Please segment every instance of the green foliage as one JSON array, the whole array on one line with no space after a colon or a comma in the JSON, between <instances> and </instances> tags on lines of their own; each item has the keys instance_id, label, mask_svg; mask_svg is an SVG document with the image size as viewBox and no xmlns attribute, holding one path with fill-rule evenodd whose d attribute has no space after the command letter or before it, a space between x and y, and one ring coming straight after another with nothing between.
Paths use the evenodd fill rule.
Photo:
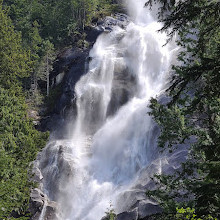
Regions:
<instances>
[{"instance_id":1,"label":"green foliage","mask_svg":"<svg viewBox=\"0 0 220 220\"><path fill-rule=\"evenodd\" d=\"M34 129L32 121L27 116L27 106L25 102L25 98L22 86L21 88L23 78L27 77L32 70L29 52L27 52L22 48L21 41L21 35L15 32L10 20L3 9L0 1L0 219L20 219L22 220L29 219L27 210L29 205L30 189L33 184L30 180L29 167L30 162L34 160L37 153L45 144L48 137L48 133L41 133Z\"/></svg>"},{"instance_id":2,"label":"green foliage","mask_svg":"<svg viewBox=\"0 0 220 220\"><path fill-rule=\"evenodd\" d=\"M161 213L154 215L149 218L152 220L217 220L217 218L215 218L208 214L209 215L204 215L200 217L199 218L196 214L195 215L196 211L194 208L190 208L189 207L185 208L176 208L174 212L172 214L170 213Z\"/></svg>"},{"instance_id":3,"label":"green foliage","mask_svg":"<svg viewBox=\"0 0 220 220\"><path fill-rule=\"evenodd\" d=\"M181 144L190 142L189 147L189 153L187 162L183 164L183 169L171 176L156 176L156 181L158 181L158 189L147 194L155 198L161 205L164 209L166 213L174 213L176 207L196 207L196 211L199 216L210 214L219 217L220 197L220 176L218 171L220 166L220 92L220 79L219 75L220 71L220 5L219 1L198 0L176 1L168 1L164 0L158 16L164 25L161 31L167 31L171 39L176 32L179 37L176 43L182 48L178 56L179 65L173 67L174 73L170 88L166 91L171 100L166 104L160 104L158 100L152 98L150 106L152 110L151 114L159 125L161 129L161 134L159 138L159 146L164 148L168 147L172 149ZM151 5L154 1L148 1ZM168 14L165 10L169 10Z\"/></svg>"},{"instance_id":4,"label":"green foliage","mask_svg":"<svg viewBox=\"0 0 220 220\"><path fill-rule=\"evenodd\" d=\"M111 203L110 201L110 206L107 210L107 212L105 212L106 216L106 220L115 220L116 216L115 211L112 204Z\"/></svg>"},{"instance_id":5,"label":"green foliage","mask_svg":"<svg viewBox=\"0 0 220 220\"><path fill-rule=\"evenodd\" d=\"M1 167L0 172L0 219L6 219L14 212L20 216L26 215L26 212L28 208L30 188L33 185L30 181L30 176L28 175L29 163L35 159L36 154L40 148L44 146L48 136L48 134L40 133L34 129L31 121L27 118L25 101L21 92L11 90L11 91L0 88L0 160Z\"/></svg>"},{"instance_id":6,"label":"green foliage","mask_svg":"<svg viewBox=\"0 0 220 220\"><path fill-rule=\"evenodd\" d=\"M30 51L29 58L32 65L27 65L33 69L29 72L30 76L22 81L26 89L30 90L29 94L33 107L40 104L39 98L45 94L49 95L50 84L49 73L52 69L52 64L55 58L55 55L61 47L73 44L82 48L87 48L91 45L85 40L84 31L86 26L91 26L93 18L99 18L106 15L110 15L112 11L116 9L116 4L112 4L114 1L106 0L58 0L54 1L48 0L40 1L42 0L1 0L5 9L10 17L15 28L20 34L18 39L22 39L22 43L25 48ZM46 49L45 44L49 45L50 49ZM47 84L47 88L44 88L43 84ZM22 73L26 73L23 70Z\"/></svg>"},{"instance_id":7,"label":"green foliage","mask_svg":"<svg viewBox=\"0 0 220 220\"><path fill-rule=\"evenodd\" d=\"M81 40L80 38L77 42L77 47L84 49L88 48L89 46L89 42L86 41L86 34L85 33L81 35Z\"/></svg>"},{"instance_id":8,"label":"green foliage","mask_svg":"<svg viewBox=\"0 0 220 220\"><path fill-rule=\"evenodd\" d=\"M56 103L57 96L58 97L60 97L62 93L62 84L60 84L55 87L51 89L49 96L47 96L45 100L47 107L48 113L47 111L48 115L52 109L53 110Z\"/></svg>"},{"instance_id":9,"label":"green foliage","mask_svg":"<svg viewBox=\"0 0 220 220\"><path fill-rule=\"evenodd\" d=\"M55 1L47 0L42 1L38 0L8 0L4 1L4 5L9 8L9 15L12 19L16 29L22 33L22 39L26 46L30 46L30 41L32 40L31 35L37 26L40 36L44 40L48 39L54 44L56 48L62 44L66 44L69 40L74 39L71 35L83 31L85 27L91 24L93 18L102 15L110 15L112 11L116 9L116 4L112 4L112 1L108 0L59 0Z\"/></svg>"},{"instance_id":10,"label":"green foliage","mask_svg":"<svg viewBox=\"0 0 220 220\"><path fill-rule=\"evenodd\" d=\"M19 33L14 32L14 29L10 19L6 18L5 11L2 10L2 6L0 1L0 74L1 72L0 77L1 85L5 88L13 87L13 85L16 86L18 82L18 78L28 77L30 70L30 58L28 53L24 51L24 50L21 45L21 37Z\"/></svg>"},{"instance_id":11,"label":"green foliage","mask_svg":"<svg viewBox=\"0 0 220 220\"><path fill-rule=\"evenodd\" d=\"M213 218L211 215L205 216L204 216L201 218L197 218L197 215L195 213L195 209L187 208L186 209L182 208L178 209L180 208L178 208L176 209L177 213L175 217L176 220L217 220L217 218Z\"/></svg>"},{"instance_id":12,"label":"green foliage","mask_svg":"<svg viewBox=\"0 0 220 220\"><path fill-rule=\"evenodd\" d=\"M177 220L185 219L190 220L194 220L196 219L195 210L196 209L186 208L187 209L182 208L178 209L180 208L177 208L177 212L176 217Z\"/></svg>"}]
</instances>

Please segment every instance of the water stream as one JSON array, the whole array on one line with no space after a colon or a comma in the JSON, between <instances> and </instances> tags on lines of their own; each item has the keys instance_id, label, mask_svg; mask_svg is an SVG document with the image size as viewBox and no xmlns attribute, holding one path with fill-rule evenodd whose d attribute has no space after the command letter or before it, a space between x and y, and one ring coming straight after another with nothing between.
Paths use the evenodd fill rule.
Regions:
<instances>
[{"instance_id":1,"label":"water stream","mask_svg":"<svg viewBox=\"0 0 220 220\"><path fill-rule=\"evenodd\" d=\"M162 26L155 21L155 11L150 11L144 7L145 0L129 0L125 2L132 20L125 29L115 26L112 32L100 34L90 53L89 71L79 81L75 87L75 91L77 99L77 115L76 120L72 122L71 139L57 142L53 147L53 156L51 160L51 168L43 172L49 179L45 188L49 191L49 184L53 184L53 175L57 176L57 172L63 165L65 172L59 174L60 182L53 187L59 192L54 199L59 202L61 220L99 220L104 216L111 201L116 212L121 212L126 205L117 202L121 195L134 184L140 171L155 159L156 138L153 131L154 125L147 113L149 109L147 107L150 98L160 94L166 86L168 76L176 45L169 44L163 47L166 42L166 34L156 32ZM50 191L48 196L53 197L53 192Z\"/></svg>"}]
</instances>

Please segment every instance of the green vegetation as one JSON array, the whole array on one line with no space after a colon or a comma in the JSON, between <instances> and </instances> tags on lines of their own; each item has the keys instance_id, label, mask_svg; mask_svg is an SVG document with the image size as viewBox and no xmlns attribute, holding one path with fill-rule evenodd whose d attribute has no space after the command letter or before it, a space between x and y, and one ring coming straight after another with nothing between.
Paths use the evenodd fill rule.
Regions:
<instances>
[{"instance_id":1,"label":"green vegetation","mask_svg":"<svg viewBox=\"0 0 220 220\"><path fill-rule=\"evenodd\" d=\"M50 40L55 46L56 49L60 46L66 45L72 41L74 41L74 35L77 36L77 34L83 31L85 27L91 25L92 19L96 18L100 16L112 14L110 13L117 8L116 2L111 0L58 0L54 1L48 0L43 1L37 0L8 0L4 2L4 7L7 8L9 15L11 18L16 29L22 33L22 38L25 45L30 47L37 52L39 48L34 48L34 44L37 43L35 46L41 45L42 41L46 40Z\"/></svg>"},{"instance_id":2,"label":"green vegetation","mask_svg":"<svg viewBox=\"0 0 220 220\"><path fill-rule=\"evenodd\" d=\"M21 216L20 220L25 216L28 208L30 188L33 185L30 181L30 174L28 174L29 166L30 162L34 160L37 153L45 144L48 134L46 133L41 133L34 129L31 121L27 118L25 101L22 93L15 90L7 90L0 87L0 114L1 118L0 123L0 195L0 219L7 219L14 216Z\"/></svg>"},{"instance_id":3,"label":"green vegetation","mask_svg":"<svg viewBox=\"0 0 220 220\"><path fill-rule=\"evenodd\" d=\"M213 0L193 0L179 1L151 0L146 3L146 6L151 5L155 2L161 2L162 6L159 11L159 18L163 25L162 31L166 31L171 39L176 32L178 36L177 44L182 48L178 56L179 64L173 67L173 77L170 88L166 91L171 100L166 104L162 104L156 99L152 99L150 106L152 110L151 114L160 127L161 133L159 140L159 146L165 148L169 148L171 151L181 144L190 142L188 159L183 165L183 169L170 176L155 176L155 179L158 183L158 189L148 192L147 195L156 199L163 208L165 214L175 216L176 207L188 207L195 208L198 217L211 215L218 218L220 217L220 141L220 37L220 2ZM167 9L170 13L164 13Z\"/></svg>"},{"instance_id":4,"label":"green vegetation","mask_svg":"<svg viewBox=\"0 0 220 220\"><path fill-rule=\"evenodd\" d=\"M214 218L210 215L206 216L202 218L197 218L197 215L195 213L195 209L188 208L184 209L184 208L179 209L177 208L176 220L184 220L182 219L189 220L217 220L217 218Z\"/></svg>"},{"instance_id":5,"label":"green vegetation","mask_svg":"<svg viewBox=\"0 0 220 220\"><path fill-rule=\"evenodd\" d=\"M26 49L30 51L30 59L32 63L32 72L25 82L25 86L29 91L29 97L32 102L32 105L40 104L40 100L49 95L49 73L52 69L52 64L57 54L61 48L74 44L80 47L89 47L88 43L85 39L85 33L84 31L86 27L91 25L93 20L95 20L106 15L110 15L112 11L117 9L117 4L111 0L58 0L54 1L48 0L40 1L42 0L5 0L3 3L3 7L7 12L8 15L11 19L15 29L17 31L21 34L21 38L22 44ZM44 82L45 87L39 88L39 81Z\"/></svg>"},{"instance_id":6,"label":"green vegetation","mask_svg":"<svg viewBox=\"0 0 220 220\"><path fill-rule=\"evenodd\" d=\"M106 220L115 220L116 218L116 216L115 211L111 202L110 201L110 205L106 212L105 211L106 216Z\"/></svg>"},{"instance_id":7,"label":"green vegetation","mask_svg":"<svg viewBox=\"0 0 220 220\"><path fill-rule=\"evenodd\" d=\"M199 217L195 214L196 212L197 211L193 208L191 208L187 207L186 209L182 208L176 208L176 210L175 212L171 214L167 213L157 214L159 215L154 215L149 218L152 220L216 220L218 219L213 217L209 214L204 216Z\"/></svg>"},{"instance_id":8,"label":"green vegetation","mask_svg":"<svg viewBox=\"0 0 220 220\"><path fill-rule=\"evenodd\" d=\"M26 219L29 200L30 189L33 184L30 180L29 166L30 162L34 160L37 153L45 144L48 137L48 133L41 133L34 129L33 124L27 116L27 106L25 102L25 96L22 86L26 79L32 71L32 63L30 57L30 52L23 50L21 43L21 35L15 31L11 21L4 10L2 10L2 2L0 2L0 219L12 219L16 218L21 219Z\"/></svg>"}]
</instances>

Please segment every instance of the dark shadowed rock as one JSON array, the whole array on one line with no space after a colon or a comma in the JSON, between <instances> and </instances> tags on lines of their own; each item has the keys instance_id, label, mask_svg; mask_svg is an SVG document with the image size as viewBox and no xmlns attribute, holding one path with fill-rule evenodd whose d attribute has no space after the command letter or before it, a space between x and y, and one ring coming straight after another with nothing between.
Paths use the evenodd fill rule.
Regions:
<instances>
[{"instance_id":1,"label":"dark shadowed rock","mask_svg":"<svg viewBox=\"0 0 220 220\"><path fill-rule=\"evenodd\" d=\"M36 188L32 190L30 197L30 211L33 215L34 214L37 212L41 212L42 209L44 204L45 198L45 194L44 196L43 192L39 189Z\"/></svg>"},{"instance_id":2,"label":"dark shadowed rock","mask_svg":"<svg viewBox=\"0 0 220 220\"><path fill-rule=\"evenodd\" d=\"M54 111L55 113L60 114L64 112L67 106L72 106L75 96L74 88L76 83L82 75L87 72L86 64L90 61L89 58L89 54L90 50L97 38L100 34L106 31L108 32L112 30L115 26L120 26L118 27L124 28L128 25L129 19L127 15L117 13L112 17L108 16L102 20L98 22L95 26L86 28L86 32L87 36L86 39L90 45L90 47L85 49L78 48L76 47L68 49L64 51L59 55L57 60L55 64L56 66L53 71L50 75L51 84L54 86L62 82L63 86L62 93L57 101Z\"/></svg>"},{"instance_id":3,"label":"dark shadowed rock","mask_svg":"<svg viewBox=\"0 0 220 220\"><path fill-rule=\"evenodd\" d=\"M116 63L115 69L111 94L111 98L107 111L107 115L112 115L123 105L127 103L130 98L134 95L137 90L137 79L131 74L129 74L129 70L120 66L120 68L119 68Z\"/></svg>"},{"instance_id":4,"label":"dark shadowed rock","mask_svg":"<svg viewBox=\"0 0 220 220\"><path fill-rule=\"evenodd\" d=\"M117 215L116 220L137 220L138 218L138 212L137 208L133 210L128 212L124 212Z\"/></svg>"},{"instance_id":5,"label":"dark shadowed rock","mask_svg":"<svg viewBox=\"0 0 220 220\"><path fill-rule=\"evenodd\" d=\"M51 202L51 200L46 206L45 214L44 216L44 220L58 220L58 218L56 214L57 208L57 204L55 202Z\"/></svg>"},{"instance_id":6,"label":"dark shadowed rock","mask_svg":"<svg viewBox=\"0 0 220 220\"><path fill-rule=\"evenodd\" d=\"M29 210L32 215L31 220L39 220L40 216L43 215L43 219L46 220L56 220L57 218L56 213L58 208L56 203L52 201L50 201L46 195L39 189L36 188L32 190L31 194Z\"/></svg>"},{"instance_id":7,"label":"dark shadowed rock","mask_svg":"<svg viewBox=\"0 0 220 220\"><path fill-rule=\"evenodd\" d=\"M101 220L109 220L109 217L107 216L104 217L103 216Z\"/></svg>"},{"instance_id":8,"label":"dark shadowed rock","mask_svg":"<svg viewBox=\"0 0 220 220\"><path fill-rule=\"evenodd\" d=\"M141 201L140 203L139 201L138 208L138 214L140 219L144 218L145 217L150 215L155 214L162 212L162 210L157 204L152 202L153 203L150 203L146 201Z\"/></svg>"}]
</instances>

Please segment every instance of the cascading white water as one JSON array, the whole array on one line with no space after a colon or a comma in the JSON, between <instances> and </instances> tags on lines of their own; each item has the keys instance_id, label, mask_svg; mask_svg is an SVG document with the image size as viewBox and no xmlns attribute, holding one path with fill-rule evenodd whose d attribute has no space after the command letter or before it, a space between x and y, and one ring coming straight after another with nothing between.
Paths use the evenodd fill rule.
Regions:
<instances>
[{"instance_id":1,"label":"cascading white water","mask_svg":"<svg viewBox=\"0 0 220 220\"><path fill-rule=\"evenodd\" d=\"M90 53L91 60L88 73L82 77L76 85L75 90L77 98L77 116L74 126L72 138L64 145L68 145L68 149L63 156L71 163L71 175L68 174L68 180L62 185L57 199L60 205L60 215L62 220L100 220L105 214L111 200L117 213L122 211L126 204L121 205L117 203L118 198L133 184L139 171L152 161L153 144L152 140L152 122L147 113L147 107L150 97L157 95L164 89L175 47L169 45L162 47L166 42L166 34L156 32L162 26L155 21L153 12L144 8L145 0L130 0L126 2L132 20L125 30L117 26L109 33L104 33L99 37ZM120 99L124 99L123 103Z\"/></svg>"}]
</instances>

